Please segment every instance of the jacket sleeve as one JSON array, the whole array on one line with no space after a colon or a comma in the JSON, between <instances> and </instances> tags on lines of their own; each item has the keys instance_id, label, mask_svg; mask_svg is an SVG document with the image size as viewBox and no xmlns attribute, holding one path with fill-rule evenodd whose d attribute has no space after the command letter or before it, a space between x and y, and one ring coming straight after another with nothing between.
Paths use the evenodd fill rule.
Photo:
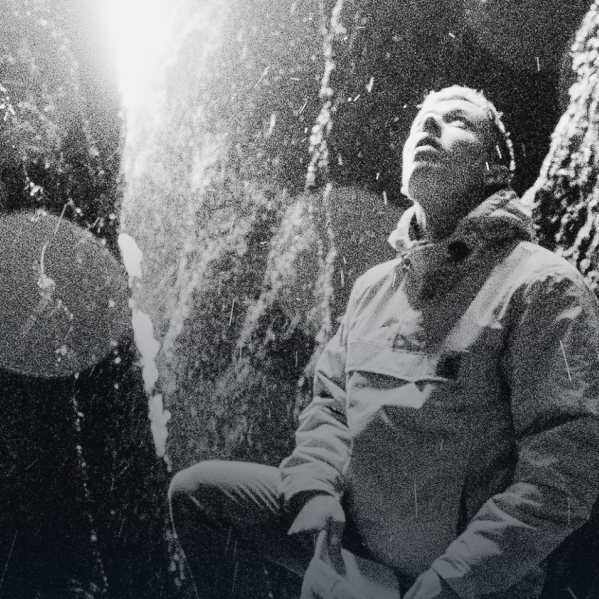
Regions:
<instances>
[{"instance_id":1,"label":"jacket sleeve","mask_svg":"<svg viewBox=\"0 0 599 599\"><path fill-rule=\"evenodd\" d=\"M562 274L545 274L526 286L518 296L506 347L504 369L509 388L517 450L517 461L512 485L485 503L463 532L431 566L461 598L470 599L489 593L500 593L520 582L533 570L573 531L587 521L599 489L599 323L597 301L578 273L568 271Z\"/></svg>"},{"instance_id":2,"label":"jacket sleeve","mask_svg":"<svg viewBox=\"0 0 599 599\"><path fill-rule=\"evenodd\" d=\"M350 439L346 415L346 372L345 374L348 323L351 317L353 292L347 310L337 332L324 349L316 365L314 380L314 396L312 401L299 417L299 426L296 432L296 446L292 454L281 463L279 490L283 497L288 511L298 511L306 500L316 494L330 494L338 498L342 495L343 481L343 468L349 457Z\"/></svg>"}]
</instances>

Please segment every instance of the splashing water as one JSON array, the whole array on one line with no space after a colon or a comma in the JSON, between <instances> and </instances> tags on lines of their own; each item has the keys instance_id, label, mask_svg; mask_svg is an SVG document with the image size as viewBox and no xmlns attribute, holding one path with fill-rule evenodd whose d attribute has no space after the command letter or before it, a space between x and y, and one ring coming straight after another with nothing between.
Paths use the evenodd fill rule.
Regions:
<instances>
[{"instance_id":1,"label":"splashing water","mask_svg":"<svg viewBox=\"0 0 599 599\"><path fill-rule=\"evenodd\" d=\"M142 374L145 392L149 397L148 402L149 416L157 457L164 457L168 465L168 456L166 456L166 442L168 434L167 424L172 414L163 408L163 399L161 393L154 393L159 374L156 359L161 345L154 337L154 327L150 316L135 306L135 302L132 298L129 303L132 310L132 324L135 342L141 357ZM134 238L125 233L120 233L118 242L129 278L129 284L132 288L135 279L142 277L141 263L143 255Z\"/></svg>"}]
</instances>

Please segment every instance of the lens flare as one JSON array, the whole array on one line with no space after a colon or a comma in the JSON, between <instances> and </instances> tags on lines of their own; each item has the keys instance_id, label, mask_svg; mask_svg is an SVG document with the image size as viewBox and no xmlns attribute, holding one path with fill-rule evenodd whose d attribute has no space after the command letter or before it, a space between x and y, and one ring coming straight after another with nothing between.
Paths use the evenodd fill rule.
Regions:
<instances>
[{"instance_id":1,"label":"lens flare","mask_svg":"<svg viewBox=\"0 0 599 599\"><path fill-rule=\"evenodd\" d=\"M118 70L119 86L126 107L134 105L142 99L153 69L164 45L167 35L171 5L167 0L102 0L103 17L113 51Z\"/></svg>"}]
</instances>

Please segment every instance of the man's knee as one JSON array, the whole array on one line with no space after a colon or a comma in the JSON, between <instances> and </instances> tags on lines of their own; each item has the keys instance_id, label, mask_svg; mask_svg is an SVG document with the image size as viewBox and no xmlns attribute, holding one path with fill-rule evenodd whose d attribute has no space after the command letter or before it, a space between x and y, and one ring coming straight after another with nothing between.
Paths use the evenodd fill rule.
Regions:
<instances>
[{"instance_id":1,"label":"man's knee","mask_svg":"<svg viewBox=\"0 0 599 599\"><path fill-rule=\"evenodd\" d=\"M189 485L187 479L187 469L177 472L172 479L168 491L168 499L171 506L178 504L180 500L189 495Z\"/></svg>"},{"instance_id":2,"label":"man's knee","mask_svg":"<svg viewBox=\"0 0 599 599\"><path fill-rule=\"evenodd\" d=\"M212 460L199 463L176 474L173 479L168 492L173 520L180 521L199 518L204 520L225 522L236 527L246 527L252 523L256 525L269 521L276 521L280 514L280 504L277 485L279 477L278 470L272 467L252 463Z\"/></svg>"},{"instance_id":3,"label":"man's knee","mask_svg":"<svg viewBox=\"0 0 599 599\"><path fill-rule=\"evenodd\" d=\"M172 509L175 510L182 505L189 502L197 502L197 500L211 491L215 485L218 477L219 461L204 461L176 473L171 481L168 492L168 498Z\"/></svg>"}]
</instances>

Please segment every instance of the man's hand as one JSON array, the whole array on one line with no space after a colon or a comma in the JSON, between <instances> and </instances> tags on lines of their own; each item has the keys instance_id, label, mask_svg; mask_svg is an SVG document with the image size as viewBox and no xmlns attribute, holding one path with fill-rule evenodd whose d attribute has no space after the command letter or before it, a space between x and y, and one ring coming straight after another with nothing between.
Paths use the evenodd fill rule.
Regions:
<instances>
[{"instance_id":1,"label":"man's hand","mask_svg":"<svg viewBox=\"0 0 599 599\"><path fill-rule=\"evenodd\" d=\"M314 497L307 502L297 516L288 532L289 535L304 533L311 533L316 534L325 529L327 530L327 538L332 549L340 548L343 530L345 525L345 515L342 507L337 499L331 495L323 494Z\"/></svg>"},{"instance_id":2,"label":"man's hand","mask_svg":"<svg viewBox=\"0 0 599 599\"><path fill-rule=\"evenodd\" d=\"M403 599L458 599L458 595L454 592L446 582L442 580L438 574L433 570L429 569L419 576L414 584L404 596Z\"/></svg>"}]
</instances>

